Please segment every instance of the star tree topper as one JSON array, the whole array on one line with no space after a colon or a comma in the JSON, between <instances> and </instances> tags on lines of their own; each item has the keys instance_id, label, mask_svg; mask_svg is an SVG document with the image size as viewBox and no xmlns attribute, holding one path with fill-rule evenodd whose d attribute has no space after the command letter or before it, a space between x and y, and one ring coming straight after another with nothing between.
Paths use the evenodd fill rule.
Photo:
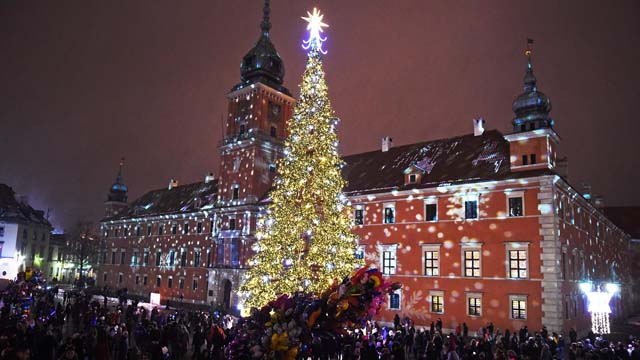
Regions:
<instances>
[{"instance_id":1,"label":"star tree topper","mask_svg":"<svg viewBox=\"0 0 640 360\"><path fill-rule=\"evenodd\" d=\"M308 17L302 17L302 19L308 22L307 28L305 29L309 30L309 37L307 40L303 40L303 49L307 50L311 47L311 50L317 50L326 55L326 51L322 49L322 43L327 40L325 36L323 39L320 33L323 32L323 27L328 27L328 25L322 21L324 16L317 8L313 8L313 12L307 12Z\"/></svg>"}]
</instances>

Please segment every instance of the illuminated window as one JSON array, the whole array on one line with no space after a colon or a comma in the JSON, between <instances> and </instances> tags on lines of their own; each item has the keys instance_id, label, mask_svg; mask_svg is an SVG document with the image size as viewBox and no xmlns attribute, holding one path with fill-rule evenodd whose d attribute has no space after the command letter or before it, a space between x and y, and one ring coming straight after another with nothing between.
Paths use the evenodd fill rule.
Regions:
<instances>
[{"instance_id":1,"label":"illuminated window","mask_svg":"<svg viewBox=\"0 0 640 360\"><path fill-rule=\"evenodd\" d=\"M395 274L396 270L396 255L397 245L379 245L382 273L386 275L391 275Z\"/></svg>"},{"instance_id":2,"label":"illuminated window","mask_svg":"<svg viewBox=\"0 0 640 360\"><path fill-rule=\"evenodd\" d=\"M465 200L464 204L465 206L465 219L477 219L478 217L478 201L476 200Z\"/></svg>"},{"instance_id":3,"label":"illuminated window","mask_svg":"<svg viewBox=\"0 0 640 360\"><path fill-rule=\"evenodd\" d=\"M431 290L429 299L430 301L430 311L433 313L443 314L444 312L444 292L440 291L432 291Z\"/></svg>"},{"instance_id":4,"label":"illuminated window","mask_svg":"<svg viewBox=\"0 0 640 360\"><path fill-rule=\"evenodd\" d=\"M203 231L203 224L201 221L197 223L197 229L196 227L197 234L201 234Z\"/></svg>"},{"instance_id":5,"label":"illuminated window","mask_svg":"<svg viewBox=\"0 0 640 360\"><path fill-rule=\"evenodd\" d=\"M194 249L194 261L193 266L195 267L199 267L200 265L201 250L199 249Z\"/></svg>"},{"instance_id":6,"label":"illuminated window","mask_svg":"<svg viewBox=\"0 0 640 360\"><path fill-rule=\"evenodd\" d=\"M520 193L516 193L512 194L507 194L508 204L508 215L511 217L519 217L524 215L524 205L523 195Z\"/></svg>"},{"instance_id":7,"label":"illuminated window","mask_svg":"<svg viewBox=\"0 0 640 360\"><path fill-rule=\"evenodd\" d=\"M424 276L439 276L439 246L429 245L424 245L423 248Z\"/></svg>"},{"instance_id":8,"label":"illuminated window","mask_svg":"<svg viewBox=\"0 0 640 360\"><path fill-rule=\"evenodd\" d=\"M398 289L389 295L389 305L388 309L391 310L400 310L401 302L401 289Z\"/></svg>"},{"instance_id":9,"label":"illuminated window","mask_svg":"<svg viewBox=\"0 0 640 360\"><path fill-rule=\"evenodd\" d=\"M188 234L189 232L189 223L185 222L183 228L183 234Z\"/></svg>"},{"instance_id":10,"label":"illuminated window","mask_svg":"<svg viewBox=\"0 0 640 360\"><path fill-rule=\"evenodd\" d=\"M481 277L481 251L478 249L474 249L472 250L463 250L464 268L464 277Z\"/></svg>"},{"instance_id":11,"label":"illuminated window","mask_svg":"<svg viewBox=\"0 0 640 360\"><path fill-rule=\"evenodd\" d=\"M230 257L231 265L236 266L240 265L239 264L240 246L240 239L233 239L231 240L230 249Z\"/></svg>"},{"instance_id":12,"label":"illuminated window","mask_svg":"<svg viewBox=\"0 0 640 360\"><path fill-rule=\"evenodd\" d=\"M220 229L220 221L217 215L214 215L213 219L211 221L211 232L214 236L218 234Z\"/></svg>"},{"instance_id":13,"label":"illuminated window","mask_svg":"<svg viewBox=\"0 0 640 360\"><path fill-rule=\"evenodd\" d=\"M181 248L180 251L180 265L181 267L185 267L187 264L187 252L185 248Z\"/></svg>"},{"instance_id":14,"label":"illuminated window","mask_svg":"<svg viewBox=\"0 0 640 360\"><path fill-rule=\"evenodd\" d=\"M429 200L425 205L425 221L432 222L432 221L436 221L438 220L437 211L437 200Z\"/></svg>"},{"instance_id":15,"label":"illuminated window","mask_svg":"<svg viewBox=\"0 0 640 360\"><path fill-rule=\"evenodd\" d=\"M467 314L470 316L481 316L482 312L482 298L480 294L467 294Z\"/></svg>"},{"instance_id":16,"label":"illuminated window","mask_svg":"<svg viewBox=\"0 0 640 360\"><path fill-rule=\"evenodd\" d=\"M395 223L395 204L391 203L392 204L385 204L384 207L384 215L383 222L384 224L388 224Z\"/></svg>"},{"instance_id":17,"label":"illuminated window","mask_svg":"<svg viewBox=\"0 0 640 360\"><path fill-rule=\"evenodd\" d=\"M171 289L173 284L173 280L172 276L169 276L168 279L167 283L167 287Z\"/></svg>"},{"instance_id":18,"label":"illuminated window","mask_svg":"<svg viewBox=\"0 0 640 360\"><path fill-rule=\"evenodd\" d=\"M516 279L523 279L527 278L527 249L521 249L516 250L512 249L508 249L508 256L509 278Z\"/></svg>"},{"instance_id":19,"label":"illuminated window","mask_svg":"<svg viewBox=\"0 0 640 360\"><path fill-rule=\"evenodd\" d=\"M169 252L169 266L175 266L175 257L176 253L174 249L170 249Z\"/></svg>"},{"instance_id":20,"label":"illuminated window","mask_svg":"<svg viewBox=\"0 0 640 360\"><path fill-rule=\"evenodd\" d=\"M364 223L364 210L361 205L357 205L354 211L354 219L355 225L363 225Z\"/></svg>"},{"instance_id":21,"label":"illuminated window","mask_svg":"<svg viewBox=\"0 0 640 360\"><path fill-rule=\"evenodd\" d=\"M207 256L206 263L206 267L209 268L212 266L212 256L211 249L207 249Z\"/></svg>"}]
</instances>

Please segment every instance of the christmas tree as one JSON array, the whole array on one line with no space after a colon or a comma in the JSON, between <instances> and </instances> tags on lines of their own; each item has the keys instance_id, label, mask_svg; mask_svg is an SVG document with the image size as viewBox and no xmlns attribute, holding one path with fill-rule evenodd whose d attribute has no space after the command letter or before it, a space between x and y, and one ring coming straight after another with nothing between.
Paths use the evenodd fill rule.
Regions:
<instances>
[{"instance_id":1,"label":"christmas tree","mask_svg":"<svg viewBox=\"0 0 640 360\"><path fill-rule=\"evenodd\" d=\"M303 42L303 48L308 51L307 65L302 80L300 96L288 125L289 134L285 144L284 157L278 162L278 172L274 188L270 194L271 203L268 209L263 233L258 233L258 241L255 247L256 253L250 261L251 267L240 290L246 298L245 307L261 307L282 294L290 294L297 291L318 293L327 288L331 283L348 275L363 263L355 258L356 240L350 231L352 222L346 197L342 193L345 182L341 174L342 161L337 152L338 141L336 131L337 122L329 101L322 64L322 45L325 40L320 34L327 25L322 22L323 16L315 9L304 19L308 22L309 38Z\"/></svg>"}]
</instances>

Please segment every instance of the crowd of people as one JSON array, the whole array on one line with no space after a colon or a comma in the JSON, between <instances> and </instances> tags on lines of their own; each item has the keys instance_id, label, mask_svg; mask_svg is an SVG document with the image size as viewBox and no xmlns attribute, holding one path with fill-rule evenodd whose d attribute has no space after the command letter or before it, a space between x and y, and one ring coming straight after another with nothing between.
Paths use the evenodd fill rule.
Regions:
<instances>
[{"instance_id":1,"label":"crowd of people","mask_svg":"<svg viewBox=\"0 0 640 360\"><path fill-rule=\"evenodd\" d=\"M0 359L118 359L147 359L151 360L178 359L225 359L225 347L234 337L235 331L230 317L217 312L181 311L154 308L150 311L134 302L121 298L118 306L82 293L61 297L57 296L57 288L47 289L42 288L19 301L2 299L0 315ZM394 324L387 327L369 321L360 329L338 336L314 336L311 342L313 359L346 359L510 360L529 359L544 360L559 359L578 360L583 359L640 360L640 341L631 337L627 343L614 343L592 335L580 341L575 331L570 332L567 340L560 334L548 332L545 328L532 332L526 326L514 331L496 329L491 323L476 332L471 332L465 324L458 325L453 331L443 331L443 322L439 319L426 328L416 328L410 319L396 317Z\"/></svg>"}]
</instances>

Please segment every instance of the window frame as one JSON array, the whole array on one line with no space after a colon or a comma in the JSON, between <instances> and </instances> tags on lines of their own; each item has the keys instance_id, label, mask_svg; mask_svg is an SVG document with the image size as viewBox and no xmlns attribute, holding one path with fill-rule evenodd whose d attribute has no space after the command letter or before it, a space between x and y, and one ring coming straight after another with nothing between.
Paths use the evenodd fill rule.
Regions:
<instances>
[{"instance_id":1,"label":"window frame","mask_svg":"<svg viewBox=\"0 0 640 360\"><path fill-rule=\"evenodd\" d=\"M402 307L402 289L400 288L401 289L397 289L392 293L388 295L388 304L387 309L390 311L400 311ZM393 296L397 296L397 307L392 307L392 298Z\"/></svg>"},{"instance_id":2,"label":"window frame","mask_svg":"<svg viewBox=\"0 0 640 360\"><path fill-rule=\"evenodd\" d=\"M482 278L482 244L478 243L462 243L461 246L461 261L462 265L461 267L462 273L462 277L467 278ZM478 259L470 259L472 262L476 260L478 261L478 265L477 269L478 271L478 275L467 276L467 265L466 252L471 252L476 251L480 254ZM477 268L472 264L472 273Z\"/></svg>"},{"instance_id":3,"label":"window frame","mask_svg":"<svg viewBox=\"0 0 640 360\"><path fill-rule=\"evenodd\" d=\"M483 293L469 292L466 295L466 315L473 318L482 317L483 311L482 305L483 301L482 294ZM470 300L479 300L479 304L475 301L473 305ZM477 312L471 313L472 308L477 310Z\"/></svg>"},{"instance_id":4,"label":"window frame","mask_svg":"<svg viewBox=\"0 0 640 360\"><path fill-rule=\"evenodd\" d=\"M513 280L524 280L529 279L530 275L529 256L530 255L528 242L509 242L505 244L506 264L506 278ZM525 255L524 260L519 258L520 254L518 252L518 258L512 260L517 262L517 267L512 267L512 263L511 252L515 251L519 252L524 251ZM520 276L520 271L522 271L522 268L520 268L520 261L524 261L525 265L524 272L525 270L525 276ZM512 271L518 271L518 276L514 277L512 275Z\"/></svg>"},{"instance_id":5,"label":"window frame","mask_svg":"<svg viewBox=\"0 0 640 360\"><path fill-rule=\"evenodd\" d=\"M507 192L506 195L506 209L507 217L511 217L515 218L520 217L524 217L526 213L525 210L525 202L524 191L517 191L515 192ZM510 199L512 199L513 198L520 198L521 200L521 215L512 215L511 212L511 208Z\"/></svg>"},{"instance_id":6,"label":"window frame","mask_svg":"<svg viewBox=\"0 0 640 360\"><path fill-rule=\"evenodd\" d=\"M396 223L396 215L395 202L391 203L385 203L383 204L382 221L383 224L392 224ZM392 213L392 217L391 221L388 221L387 216L387 209L391 209Z\"/></svg>"},{"instance_id":7,"label":"window frame","mask_svg":"<svg viewBox=\"0 0 640 360\"><path fill-rule=\"evenodd\" d=\"M364 205L355 205L354 208L354 216L353 214L354 221L354 225L359 226L364 225L365 215ZM360 218L358 217L358 213L360 213Z\"/></svg>"},{"instance_id":8,"label":"window frame","mask_svg":"<svg viewBox=\"0 0 640 360\"><path fill-rule=\"evenodd\" d=\"M424 244L421 246L422 264L423 276L430 277L437 277L441 276L440 267L441 267L440 246L439 244ZM427 252L433 252L437 253L437 258L434 259L433 257L429 259L427 257ZM427 266L430 260L432 265L428 268L432 271L431 275L428 275ZM434 260L437 262L437 266L435 268L433 265ZM434 268L437 273L433 273Z\"/></svg>"},{"instance_id":9,"label":"window frame","mask_svg":"<svg viewBox=\"0 0 640 360\"><path fill-rule=\"evenodd\" d=\"M510 294L509 297L509 308L510 310L509 315L511 320L527 320L528 316L528 299L527 295L517 294ZM513 305L516 301L520 303L520 302L524 302L524 309L520 308L516 309L515 310ZM524 311L524 317L519 317L521 316L515 317L514 315L516 310L519 315Z\"/></svg>"},{"instance_id":10,"label":"window frame","mask_svg":"<svg viewBox=\"0 0 640 360\"><path fill-rule=\"evenodd\" d=\"M398 244L379 244L378 247L380 266L381 272L385 275L395 275L397 270L398 265L397 256L397 250ZM389 262L393 262L393 266L385 266L386 259L385 258L385 253L393 254L393 256L389 258ZM387 267L388 269L393 271L386 272Z\"/></svg>"},{"instance_id":11,"label":"window frame","mask_svg":"<svg viewBox=\"0 0 640 360\"><path fill-rule=\"evenodd\" d=\"M424 208L423 206L424 214L424 221L427 222L437 222L439 217L438 214L438 200L439 199L436 198L432 199L426 199L424 202ZM435 218L433 219L428 219L428 214L427 207L430 206L435 206Z\"/></svg>"},{"instance_id":12,"label":"window frame","mask_svg":"<svg viewBox=\"0 0 640 360\"><path fill-rule=\"evenodd\" d=\"M429 296L428 300L429 304L429 311L430 313L439 314L444 314L445 310L444 307L445 303L444 296L444 291L437 290L434 290L430 291L428 296ZM438 297L441 299L440 310L441 311L438 311L434 310L434 297Z\"/></svg>"}]
</instances>

